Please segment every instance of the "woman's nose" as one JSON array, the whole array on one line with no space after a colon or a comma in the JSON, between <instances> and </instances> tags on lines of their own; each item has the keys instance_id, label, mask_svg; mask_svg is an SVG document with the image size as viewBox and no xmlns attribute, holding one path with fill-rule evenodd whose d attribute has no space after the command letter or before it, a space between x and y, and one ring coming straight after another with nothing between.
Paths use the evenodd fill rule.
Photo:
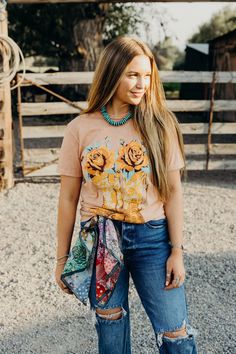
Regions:
<instances>
[{"instance_id":1,"label":"woman's nose","mask_svg":"<svg viewBox=\"0 0 236 354\"><path fill-rule=\"evenodd\" d=\"M140 77L139 77L137 81L136 86L139 88L144 88L145 87L145 83L144 78Z\"/></svg>"}]
</instances>

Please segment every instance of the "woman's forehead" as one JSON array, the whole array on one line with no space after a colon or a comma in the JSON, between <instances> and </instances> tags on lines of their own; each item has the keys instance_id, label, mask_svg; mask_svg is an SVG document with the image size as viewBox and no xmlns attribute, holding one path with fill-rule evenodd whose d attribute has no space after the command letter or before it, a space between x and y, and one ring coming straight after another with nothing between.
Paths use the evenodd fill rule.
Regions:
<instances>
[{"instance_id":1,"label":"woman's forehead","mask_svg":"<svg viewBox=\"0 0 236 354\"><path fill-rule=\"evenodd\" d=\"M148 57L145 55L137 55L139 56L135 56L131 62L127 65L126 69L126 73L132 72L139 73L147 73L147 72L151 73L151 65L149 57Z\"/></svg>"}]
</instances>

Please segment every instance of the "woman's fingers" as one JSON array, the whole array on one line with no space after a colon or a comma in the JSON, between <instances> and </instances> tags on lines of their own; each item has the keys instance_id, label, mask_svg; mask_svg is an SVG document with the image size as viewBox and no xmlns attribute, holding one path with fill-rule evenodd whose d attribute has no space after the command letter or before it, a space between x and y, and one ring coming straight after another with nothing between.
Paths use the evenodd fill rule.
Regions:
<instances>
[{"instance_id":1,"label":"woman's fingers","mask_svg":"<svg viewBox=\"0 0 236 354\"><path fill-rule=\"evenodd\" d=\"M65 292L69 294L73 294L73 292L68 288L67 287L60 279L59 284L60 288Z\"/></svg>"},{"instance_id":2,"label":"woman's fingers","mask_svg":"<svg viewBox=\"0 0 236 354\"><path fill-rule=\"evenodd\" d=\"M63 291L69 294L73 294L73 292L69 289L67 287L60 278L61 276L61 271L57 269L56 268L55 275L55 279L57 284L61 289Z\"/></svg>"},{"instance_id":3,"label":"woman's fingers","mask_svg":"<svg viewBox=\"0 0 236 354\"><path fill-rule=\"evenodd\" d=\"M171 278L171 270L169 270L167 269L166 277L166 281L165 285L168 286L170 284Z\"/></svg>"},{"instance_id":4,"label":"woman's fingers","mask_svg":"<svg viewBox=\"0 0 236 354\"><path fill-rule=\"evenodd\" d=\"M167 290L179 287L183 284L185 276L185 272L184 265L182 259L175 255L170 255L170 256L167 261L166 266L166 274L165 289Z\"/></svg>"},{"instance_id":5,"label":"woman's fingers","mask_svg":"<svg viewBox=\"0 0 236 354\"><path fill-rule=\"evenodd\" d=\"M171 274L169 273L167 273L166 278L167 279L165 285L166 285L165 288L166 290L170 290L171 289L180 287L184 282L184 277L186 276L182 275L178 274L179 275L174 275L172 278L172 282L171 279Z\"/></svg>"},{"instance_id":6,"label":"woman's fingers","mask_svg":"<svg viewBox=\"0 0 236 354\"><path fill-rule=\"evenodd\" d=\"M69 294L73 294L73 292L71 292L71 290L67 288L64 288L63 291Z\"/></svg>"}]
</instances>

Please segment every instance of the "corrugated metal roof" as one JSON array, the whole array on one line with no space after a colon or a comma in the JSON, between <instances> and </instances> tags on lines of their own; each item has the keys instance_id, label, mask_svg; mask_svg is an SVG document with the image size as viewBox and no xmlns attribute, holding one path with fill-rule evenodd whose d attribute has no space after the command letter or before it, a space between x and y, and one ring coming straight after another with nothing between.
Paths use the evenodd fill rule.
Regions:
<instances>
[{"instance_id":1,"label":"corrugated metal roof","mask_svg":"<svg viewBox=\"0 0 236 354\"><path fill-rule=\"evenodd\" d=\"M190 43L186 45L188 46L186 47L189 47L203 53L204 54L208 55L209 53L209 44L207 43Z\"/></svg>"}]
</instances>

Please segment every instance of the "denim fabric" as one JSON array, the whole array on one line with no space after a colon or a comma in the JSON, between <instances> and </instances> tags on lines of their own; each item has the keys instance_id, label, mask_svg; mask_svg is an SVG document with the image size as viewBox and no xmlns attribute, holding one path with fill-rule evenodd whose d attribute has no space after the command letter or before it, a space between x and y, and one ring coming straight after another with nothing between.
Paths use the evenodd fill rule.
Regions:
<instances>
[{"instance_id":1,"label":"denim fabric","mask_svg":"<svg viewBox=\"0 0 236 354\"><path fill-rule=\"evenodd\" d=\"M156 220L151 220L142 224L136 224L113 220L114 224L118 229L120 233L122 242L122 251L124 258L124 267L121 272L117 282L116 287L111 297L105 306L98 305L96 301L95 290L96 271L94 267L89 295L90 307L94 312L96 308L105 309L109 309L118 307L122 309L122 317L116 320L105 318L95 312L95 325L98 336L98 340L99 354L131 354L130 323L130 315L128 299L129 283L129 276L131 275L136 289L139 296L152 325L156 338L156 342L160 354L197 354L197 349L194 336L197 332L191 327L188 317L187 303L184 284L177 288L169 290L165 290L166 270L166 262L171 252L171 248L169 244L169 239L167 218ZM164 332L170 332L181 328L186 323L187 335L183 337L171 338L164 335ZM81 228L87 222L81 222Z\"/></svg>"}]
</instances>

